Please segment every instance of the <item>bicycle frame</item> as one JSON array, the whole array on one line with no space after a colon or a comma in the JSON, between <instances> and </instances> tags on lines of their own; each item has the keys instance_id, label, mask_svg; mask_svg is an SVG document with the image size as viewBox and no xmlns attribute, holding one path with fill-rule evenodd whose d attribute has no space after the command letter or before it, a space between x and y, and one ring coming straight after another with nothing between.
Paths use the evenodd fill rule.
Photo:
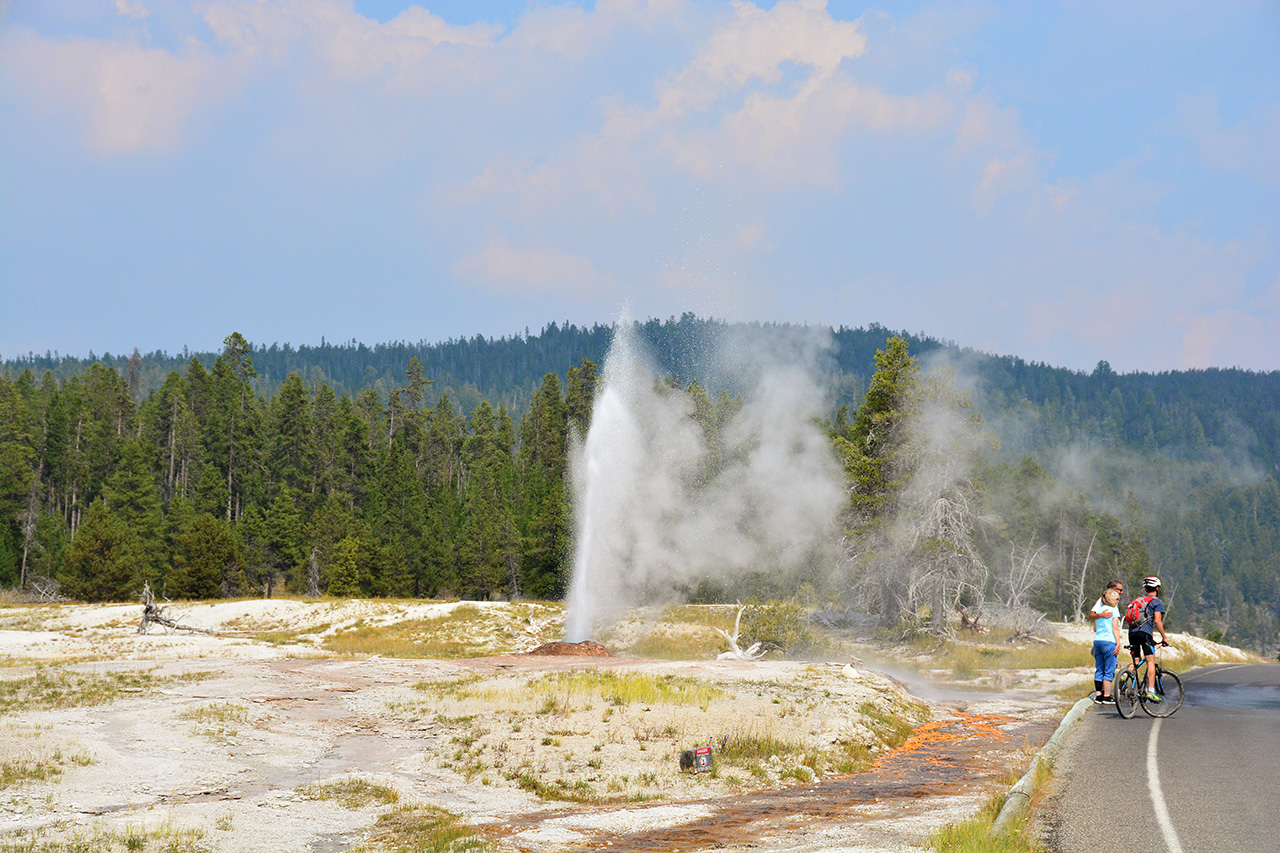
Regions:
<instances>
[{"instance_id":1,"label":"bicycle frame","mask_svg":"<svg viewBox=\"0 0 1280 853\"><path fill-rule=\"evenodd\" d=\"M1142 706L1144 712L1149 716L1162 718L1172 715L1181 705L1185 694L1179 676L1161 667L1158 658L1150 662L1146 657L1139 659L1135 657L1133 662L1118 675L1112 688L1118 714L1127 719L1132 717L1138 705ZM1150 666L1155 666L1154 690L1159 698L1153 699L1148 697L1147 676ZM1127 646L1132 655L1135 647Z\"/></svg>"}]
</instances>

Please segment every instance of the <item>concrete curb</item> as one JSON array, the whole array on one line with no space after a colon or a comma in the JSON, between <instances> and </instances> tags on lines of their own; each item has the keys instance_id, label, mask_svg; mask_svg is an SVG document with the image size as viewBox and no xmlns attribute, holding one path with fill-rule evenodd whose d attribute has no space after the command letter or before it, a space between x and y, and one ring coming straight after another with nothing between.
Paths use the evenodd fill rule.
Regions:
<instances>
[{"instance_id":1,"label":"concrete curb","mask_svg":"<svg viewBox=\"0 0 1280 853\"><path fill-rule=\"evenodd\" d=\"M1037 753L1026 772L1011 789L1003 806L992 825L991 832L993 836L1004 835L1015 820L1029 811L1035 774L1039 766L1044 762L1055 760L1066 732L1094 703L1091 695L1078 701L1066 714L1053 734Z\"/></svg>"}]
</instances>

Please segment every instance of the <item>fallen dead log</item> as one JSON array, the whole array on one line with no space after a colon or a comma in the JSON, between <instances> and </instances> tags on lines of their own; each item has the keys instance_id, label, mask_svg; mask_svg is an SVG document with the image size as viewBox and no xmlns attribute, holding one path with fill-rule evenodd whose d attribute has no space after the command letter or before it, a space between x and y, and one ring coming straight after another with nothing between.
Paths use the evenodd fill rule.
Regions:
<instances>
[{"instance_id":1,"label":"fallen dead log","mask_svg":"<svg viewBox=\"0 0 1280 853\"><path fill-rule=\"evenodd\" d=\"M214 635L214 631L180 624L175 620L165 615L167 604L162 605L157 603L151 590L148 582L144 587L142 594L143 612L138 631L141 635L148 634L151 625L159 625L167 629L209 635Z\"/></svg>"}]
</instances>

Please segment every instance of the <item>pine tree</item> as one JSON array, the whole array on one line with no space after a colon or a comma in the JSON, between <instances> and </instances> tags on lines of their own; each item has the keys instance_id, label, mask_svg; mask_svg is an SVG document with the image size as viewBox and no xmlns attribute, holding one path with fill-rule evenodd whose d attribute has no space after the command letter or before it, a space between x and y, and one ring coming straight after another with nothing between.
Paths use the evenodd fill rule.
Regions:
<instances>
[{"instance_id":1,"label":"pine tree","mask_svg":"<svg viewBox=\"0 0 1280 853\"><path fill-rule=\"evenodd\" d=\"M315 493L314 477L316 452L314 428L309 394L297 371L290 373L270 405L268 437L268 451L265 455L268 476L273 490L288 489L301 493Z\"/></svg>"},{"instance_id":2,"label":"pine tree","mask_svg":"<svg viewBox=\"0 0 1280 853\"><path fill-rule=\"evenodd\" d=\"M584 438L590 428L598 378L598 369L596 364L589 359L583 358L579 366L570 368L567 372L567 383L566 402L568 427Z\"/></svg>"},{"instance_id":3,"label":"pine tree","mask_svg":"<svg viewBox=\"0 0 1280 853\"><path fill-rule=\"evenodd\" d=\"M901 487L902 465L896 457L905 437L904 432L911 408L919 372L918 365L908 352L907 343L902 337L891 337L884 350L877 350L875 357L877 368L871 379L866 396L847 434L835 436L836 450L851 478L851 522L854 526L874 523L892 504L895 494Z\"/></svg>"},{"instance_id":4,"label":"pine tree","mask_svg":"<svg viewBox=\"0 0 1280 853\"><path fill-rule=\"evenodd\" d=\"M505 592L519 596L518 545L512 511L513 466L511 457L513 431L510 419L503 409L496 415L486 401L473 412L469 423L471 434L463 445L463 462L466 474L463 488L464 516L458 550L460 575L464 590L481 598L489 598Z\"/></svg>"},{"instance_id":5,"label":"pine tree","mask_svg":"<svg viewBox=\"0 0 1280 853\"><path fill-rule=\"evenodd\" d=\"M339 597L357 597L366 594L371 582L370 569L372 562L370 551L362 537L348 536L337 542L325 576L326 591L329 595Z\"/></svg>"},{"instance_id":6,"label":"pine tree","mask_svg":"<svg viewBox=\"0 0 1280 853\"><path fill-rule=\"evenodd\" d=\"M194 599L215 598L239 594L242 571L236 538L228 523L224 519L202 514L194 518L179 538L175 562L176 570L169 584L173 596Z\"/></svg>"},{"instance_id":7,"label":"pine tree","mask_svg":"<svg viewBox=\"0 0 1280 853\"><path fill-rule=\"evenodd\" d=\"M38 456L32 431L32 419L27 409L27 404L15 383L0 374L0 584L8 585L26 580L22 575L24 539L28 543L33 536L38 517L26 519L30 525L21 523L26 516L34 489L38 489ZM29 525L29 533L23 532Z\"/></svg>"},{"instance_id":8,"label":"pine tree","mask_svg":"<svg viewBox=\"0 0 1280 853\"><path fill-rule=\"evenodd\" d=\"M565 493L565 449L568 412L561 394L559 378L554 374L547 374L520 424L519 476L517 498L518 527L521 537L521 586L527 595L546 598L563 594L565 563L568 555L569 513Z\"/></svg>"},{"instance_id":9,"label":"pine tree","mask_svg":"<svg viewBox=\"0 0 1280 853\"><path fill-rule=\"evenodd\" d=\"M421 594L427 581L423 556L423 531L426 519L424 495L409 451L397 440L385 456L382 474L378 482L379 499L377 509L370 508L366 515L386 556L386 572L375 589L379 594L402 597Z\"/></svg>"},{"instance_id":10,"label":"pine tree","mask_svg":"<svg viewBox=\"0 0 1280 853\"><path fill-rule=\"evenodd\" d=\"M136 537L108 508L104 501L96 500L91 505L71 543L63 573L59 578L61 591L72 598L86 602L122 601L133 597L141 590L140 557Z\"/></svg>"},{"instance_id":11,"label":"pine tree","mask_svg":"<svg viewBox=\"0 0 1280 853\"><path fill-rule=\"evenodd\" d=\"M143 439L127 438L120 443L118 459L104 489L104 497L115 517L131 531L136 538L141 563L139 567L144 581L154 584L160 579L166 554L161 533L162 523L160 489L154 479L150 446Z\"/></svg>"},{"instance_id":12,"label":"pine tree","mask_svg":"<svg viewBox=\"0 0 1280 853\"><path fill-rule=\"evenodd\" d=\"M256 401L249 380L257 375L251 358L252 347L238 332L225 338L223 352L215 362L209 377L209 415L204 422L204 443L211 461L224 475L226 487L225 519L229 522L238 519L245 506L246 481L254 470L254 435L257 425Z\"/></svg>"}]
</instances>

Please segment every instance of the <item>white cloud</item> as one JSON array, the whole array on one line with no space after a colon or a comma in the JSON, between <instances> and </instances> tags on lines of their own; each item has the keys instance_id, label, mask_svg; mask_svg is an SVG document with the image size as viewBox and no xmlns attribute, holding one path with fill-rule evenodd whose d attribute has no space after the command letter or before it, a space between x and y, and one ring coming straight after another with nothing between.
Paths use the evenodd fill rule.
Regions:
<instances>
[{"instance_id":1,"label":"white cloud","mask_svg":"<svg viewBox=\"0 0 1280 853\"><path fill-rule=\"evenodd\" d=\"M358 14L350 0L297 0L268 4L238 0L209 3L201 8L204 20L221 43L235 50L261 52L278 60L296 50L310 51L321 58L329 72L339 78L363 80L386 74L392 80L402 84L410 80L438 46L449 45L482 48L490 45L502 30L484 23L455 27L420 6L411 6L385 24Z\"/></svg>"},{"instance_id":2,"label":"white cloud","mask_svg":"<svg viewBox=\"0 0 1280 853\"><path fill-rule=\"evenodd\" d=\"M608 278L600 273L589 258L570 254L548 247L522 251L514 248L501 241L494 241L479 252L459 260L452 266L452 273L471 281L496 294L524 296L550 294L579 298L589 296L602 288L610 288Z\"/></svg>"},{"instance_id":3,"label":"white cloud","mask_svg":"<svg viewBox=\"0 0 1280 853\"><path fill-rule=\"evenodd\" d=\"M195 45L181 56L162 49L144 47L135 43L80 40L61 42L43 38L28 30L16 29L4 37L2 50L9 75L20 82L22 93L37 110L69 113L83 128L86 144L98 154L170 151L180 143L186 122L197 110L226 91L239 72L233 59L217 58Z\"/></svg>"},{"instance_id":4,"label":"white cloud","mask_svg":"<svg viewBox=\"0 0 1280 853\"><path fill-rule=\"evenodd\" d=\"M34 109L65 114L82 125L87 145L99 154L171 151L181 143L188 121L253 77L277 72L298 56L314 56L334 79L356 81L382 77L389 86L412 90L429 78L462 71L456 57L441 67L431 67L427 61L440 46L462 46L482 50L491 46L501 29L485 24L453 26L419 6L411 6L386 24L360 16L350 0L292 0L275 4L234 0L207 3L196 8L218 44L203 44L190 35L179 39L179 49L152 48L147 9L138 0L116 0L119 13L134 20L127 34L112 38L57 40L23 28L13 28L2 37L5 70ZM294 80L299 88L317 85L303 73Z\"/></svg>"},{"instance_id":5,"label":"white cloud","mask_svg":"<svg viewBox=\"0 0 1280 853\"><path fill-rule=\"evenodd\" d=\"M955 146L957 153L964 155L980 152L1000 153L1007 156L1016 152L1021 152L1031 145L1016 109L998 104L988 95L975 95L965 99L963 103L963 114L958 130Z\"/></svg>"},{"instance_id":6,"label":"white cloud","mask_svg":"<svg viewBox=\"0 0 1280 853\"><path fill-rule=\"evenodd\" d=\"M858 32L857 23L833 20L827 12L824 0L797 0L777 3L773 9L765 10L746 2L734 3L736 19L713 33L704 43L699 53L678 76L659 93L661 115L671 119L707 109L720 98L738 91L752 83L774 84L781 81L786 64L811 68L811 77L830 78L845 60L859 56L865 51L866 39Z\"/></svg>"},{"instance_id":7,"label":"white cloud","mask_svg":"<svg viewBox=\"0 0 1280 853\"><path fill-rule=\"evenodd\" d=\"M1280 102L1261 105L1253 114L1233 126L1224 126L1215 96L1208 93L1183 98L1179 105L1179 116L1184 129L1208 164L1217 171L1246 174L1271 185L1280 184Z\"/></svg>"},{"instance_id":8,"label":"white cloud","mask_svg":"<svg viewBox=\"0 0 1280 853\"><path fill-rule=\"evenodd\" d=\"M766 188L776 190L812 186L835 187L850 166L842 147L851 135L864 130L880 136L915 135L941 126L951 109L940 95L896 96L859 84L843 74L830 78L811 78L787 96L758 91L748 95L741 109L724 116L712 129L674 127L663 140L674 161L702 180L741 180L745 172Z\"/></svg>"},{"instance_id":9,"label":"white cloud","mask_svg":"<svg viewBox=\"0 0 1280 853\"><path fill-rule=\"evenodd\" d=\"M115 0L115 6L118 13L124 16L136 18L144 18L148 16L149 12L141 0Z\"/></svg>"},{"instance_id":10,"label":"white cloud","mask_svg":"<svg viewBox=\"0 0 1280 853\"><path fill-rule=\"evenodd\" d=\"M840 147L852 129L878 134L919 133L940 126L955 109L940 93L899 96L857 82L842 65L863 55L867 43L856 22L833 20L822 1L780 2L767 11L749 3L733 3L734 18L713 24L680 71L655 86L653 107L614 100L602 102L599 129L568 143L531 173L509 163L491 163L468 195L484 186L520 199L522 208L544 208L537 187L577 187L610 216L654 207L648 188L674 168L702 181L740 183L747 177L756 186L772 189L834 185L841 176ZM491 182L500 174L512 180Z\"/></svg>"}]
</instances>

